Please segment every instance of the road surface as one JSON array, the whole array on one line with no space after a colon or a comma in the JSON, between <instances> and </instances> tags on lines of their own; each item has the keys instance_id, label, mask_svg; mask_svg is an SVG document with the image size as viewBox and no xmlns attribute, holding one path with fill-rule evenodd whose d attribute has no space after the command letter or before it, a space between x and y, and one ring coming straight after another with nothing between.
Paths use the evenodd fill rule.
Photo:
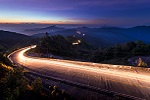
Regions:
<instances>
[{"instance_id":1,"label":"road surface","mask_svg":"<svg viewBox=\"0 0 150 100\"><path fill-rule=\"evenodd\" d=\"M24 53L30 49L35 47L36 46L31 46L16 51L12 53L8 56L11 61L27 67L28 68L42 74L58 78L67 80L78 83L85 84L90 86L104 89L120 93L137 97L144 99L150 99L150 76L149 69L143 71L137 69L136 70L130 66L122 66L116 65L100 64L87 62L71 61L67 60L51 59L33 57L25 56Z\"/></svg>"}]
</instances>

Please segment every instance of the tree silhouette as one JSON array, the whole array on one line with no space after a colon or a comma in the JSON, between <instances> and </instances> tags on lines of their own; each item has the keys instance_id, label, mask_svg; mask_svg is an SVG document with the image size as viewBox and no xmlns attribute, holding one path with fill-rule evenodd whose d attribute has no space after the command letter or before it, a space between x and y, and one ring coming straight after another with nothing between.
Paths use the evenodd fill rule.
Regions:
<instances>
[{"instance_id":1,"label":"tree silhouette","mask_svg":"<svg viewBox=\"0 0 150 100\"><path fill-rule=\"evenodd\" d=\"M43 87L41 78L39 77L37 78L33 81L31 85L33 89L35 92L36 93L40 93Z\"/></svg>"}]
</instances>

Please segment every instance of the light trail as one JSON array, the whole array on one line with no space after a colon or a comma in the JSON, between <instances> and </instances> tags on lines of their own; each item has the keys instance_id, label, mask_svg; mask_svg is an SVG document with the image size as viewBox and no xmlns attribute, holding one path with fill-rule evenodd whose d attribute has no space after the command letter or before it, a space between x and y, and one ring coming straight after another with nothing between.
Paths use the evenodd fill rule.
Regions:
<instances>
[{"instance_id":1,"label":"light trail","mask_svg":"<svg viewBox=\"0 0 150 100\"><path fill-rule=\"evenodd\" d=\"M139 94L135 94L137 96L142 95L147 97L144 98L146 98L150 97L150 74L141 74L131 71L124 71L125 66L115 65L108 65L114 68L119 68L119 70L115 69L108 69L108 67L105 68L106 64L91 63L87 62L71 61L65 60L53 59L47 58L49 59L43 58L32 57L26 56L24 55L26 51L27 51L32 48L34 48L37 46L35 45L33 46L27 47L17 51L9 55L9 59L11 59L11 60L27 67L31 69L37 70L44 74L47 74L57 76L64 78L66 78L72 81L79 81L84 83L89 82L86 84L90 84L94 85L99 86L98 82L97 85L91 80L95 80L99 81L100 79L100 77L106 78L106 80L112 82L122 84L121 86L125 87L124 88L124 89L128 88L125 86L135 86L135 89L139 89L136 91L141 91L143 92ZM133 92L132 95L134 95L134 92L135 91L130 89L130 92ZM62 74L64 76L59 76L58 74ZM128 66L129 69L133 68L130 66ZM103 66L103 68L97 67L99 66ZM115 90L121 92L120 90ZM53 72L52 74L49 72ZM123 92L126 91L124 90L123 90ZM112 87L114 90L113 86Z\"/></svg>"},{"instance_id":2,"label":"light trail","mask_svg":"<svg viewBox=\"0 0 150 100\"><path fill-rule=\"evenodd\" d=\"M47 60L43 59L45 60L41 59L34 59L35 62L48 63L52 65L55 64L59 65L60 67L67 68L74 70L78 70L91 72L98 73L103 73L119 77L134 79L139 79L145 81L150 82L150 76L138 74L139 73L124 72L120 71L120 72L116 70L112 70L114 71L107 69L108 70L101 69L98 67L88 66L80 65L80 66L75 64L69 63L64 60L62 60L52 61L48 59ZM34 48L37 46L34 46L27 48L23 50L19 53L19 60L24 61L29 61L33 60L33 58L29 58L25 56L24 55L25 52L32 48Z\"/></svg>"}]
</instances>

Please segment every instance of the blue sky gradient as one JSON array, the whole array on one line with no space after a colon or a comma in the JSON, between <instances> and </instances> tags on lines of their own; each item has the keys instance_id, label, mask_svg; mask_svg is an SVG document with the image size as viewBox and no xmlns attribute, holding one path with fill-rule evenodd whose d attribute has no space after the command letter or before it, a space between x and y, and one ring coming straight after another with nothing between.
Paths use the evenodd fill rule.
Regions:
<instances>
[{"instance_id":1,"label":"blue sky gradient","mask_svg":"<svg viewBox=\"0 0 150 100\"><path fill-rule=\"evenodd\" d=\"M120 26L124 26L145 25L150 25L150 5L150 0L0 0L0 22L3 23L39 23L60 24L96 24L105 25Z\"/></svg>"}]
</instances>

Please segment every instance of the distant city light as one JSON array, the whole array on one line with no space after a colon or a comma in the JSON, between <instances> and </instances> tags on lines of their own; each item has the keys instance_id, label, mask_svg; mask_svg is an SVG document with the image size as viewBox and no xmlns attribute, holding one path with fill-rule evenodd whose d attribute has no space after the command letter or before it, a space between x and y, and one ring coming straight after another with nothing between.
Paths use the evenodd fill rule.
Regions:
<instances>
[{"instance_id":1,"label":"distant city light","mask_svg":"<svg viewBox=\"0 0 150 100\"><path fill-rule=\"evenodd\" d=\"M76 32L79 34L81 34L81 32L79 31Z\"/></svg>"}]
</instances>

